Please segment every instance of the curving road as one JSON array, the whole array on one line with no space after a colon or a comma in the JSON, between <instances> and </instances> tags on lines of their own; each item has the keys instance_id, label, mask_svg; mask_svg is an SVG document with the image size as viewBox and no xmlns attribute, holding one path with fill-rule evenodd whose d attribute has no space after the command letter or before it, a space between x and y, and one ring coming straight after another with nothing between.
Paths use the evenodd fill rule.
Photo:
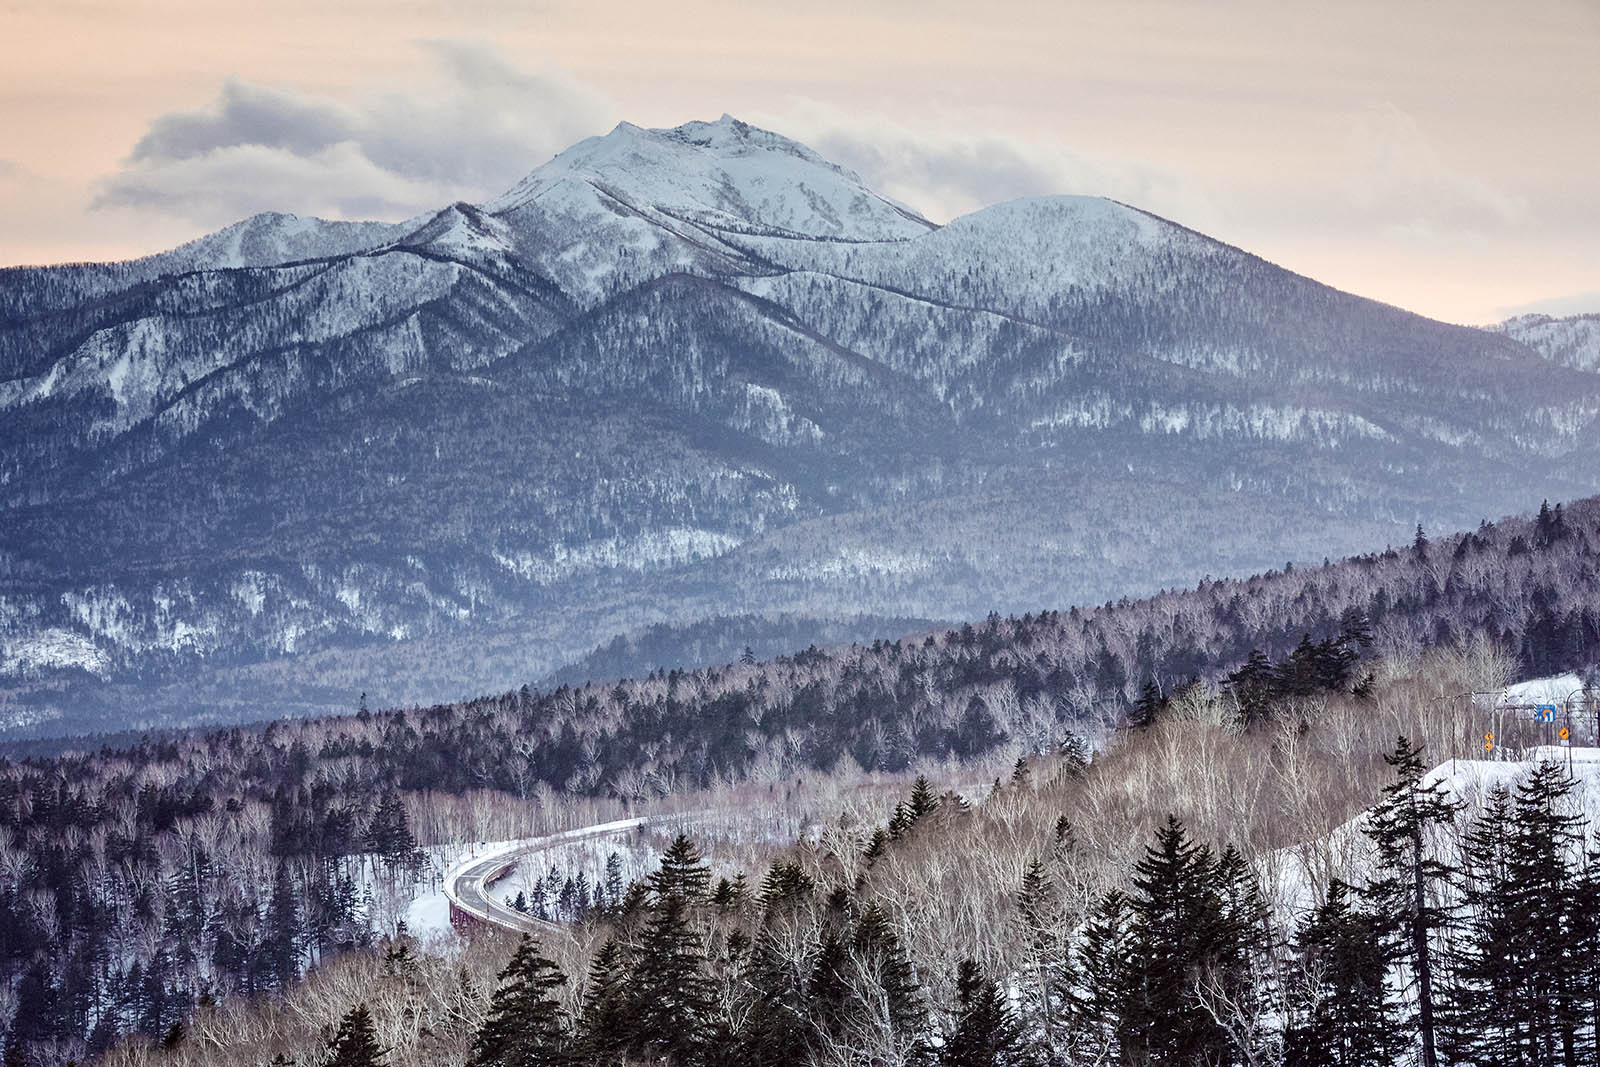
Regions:
<instances>
[{"instance_id":1,"label":"curving road","mask_svg":"<svg viewBox=\"0 0 1600 1067\"><path fill-rule=\"evenodd\" d=\"M551 924L510 908L494 896L489 887L509 873L517 861L516 856L492 855L453 870L446 876L445 893L450 902L452 924L459 928L464 925L463 920L481 922L516 932L537 932L549 928Z\"/></svg>"},{"instance_id":2,"label":"curving road","mask_svg":"<svg viewBox=\"0 0 1600 1067\"><path fill-rule=\"evenodd\" d=\"M709 814L704 811L644 816L584 827L519 843L461 861L444 876L444 892L449 902L452 925L459 930L478 924L486 924L516 933L533 933L553 929L553 925L510 908L492 891L495 883L507 876L524 857L577 841L617 836L647 825L688 821Z\"/></svg>"}]
</instances>

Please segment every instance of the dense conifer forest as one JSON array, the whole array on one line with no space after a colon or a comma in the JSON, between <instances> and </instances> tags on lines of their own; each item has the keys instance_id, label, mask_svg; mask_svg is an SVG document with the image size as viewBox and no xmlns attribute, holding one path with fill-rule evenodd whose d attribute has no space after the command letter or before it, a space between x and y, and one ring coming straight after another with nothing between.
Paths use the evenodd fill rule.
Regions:
<instances>
[{"instance_id":1,"label":"dense conifer forest","mask_svg":"<svg viewBox=\"0 0 1600 1067\"><path fill-rule=\"evenodd\" d=\"M5 760L0 766L0 946L11 1048L41 1065L105 1051L131 1032L195 1052L195 1035L255 994L295 990L380 959L387 975L435 973L394 935L395 902L426 871L421 845L519 835L701 789L926 768L946 777L881 820L863 816L746 881L712 881L688 840L641 889L599 900L563 955L562 1013L539 1024L554 1048L607 1035L603 1055L650 1062L1024 1062L1094 1043L1136 1063L1252 1062L1257 1041L1320 1050L1297 1063L1368 1063L1331 1035L1367 1026L1338 1020L1362 1004L1399 1034L1421 1033L1410 993L1390 1004L1372 973L1413 972L1439 946L1437 1017L1467 1019L1505 978L1468 950L1515 931L1494 926L1518 883L1502 879L1506 843L1485 827L1448 872L1416 848L1418 809L1436 824L1463 820L1446 802L1419 808L1422 763L1460 752L1462 694L1524 676L1590 667L1600 647L1600 499L1513 519L1364 556L1095 607L1003 617L900 639L538 692L529 688L462 704L165 736L129 746ZM1261 913L1286 914L1278 887L1260 886L1261 857L1330 834L1346 816L1375 801L1402 813L1373 819L1373 849L1418 864L1425 881L1469 887L1404 931L1393 926L1407 885L1359 877L1331 859L1312 878L1319 903L1305 930L1266 929ZM1528 823L1516 849L1545 848L1541 877L1561 909L1584 899L1581 826L1538 824L1518 784L1503 812ZM1590 944L1576 924L1559 952L1519 978L1560 1001L1564 1031L1515 1032L1506 1042L1585 1041L1588 987L1561 962ZM493 1026L478 1030L488 992L463 998L434 1036L453 1057L476 1032L478 1063L498 1063ZM535 1005L556 986L532 946L509 965L502 1001ZM979 767L1021 759L1006 783L936 796ZM680 999L606 1002L608 984L625 993L672 988ZM1155 997L1171 1032L1141 1016L1131 988ZM427 1041L414 1035L396 1063L427 1063ZM1383 956L1361 956L1363 923L1382 933ZM1537 787L1554 813L1564 787L1546 773ZM396 1017L375 1003L374 1016L392 1044ZM1126 784L1179 818L1161 822ZM1285 978L1288 961L1328 987ZM608 1010L631 1028L583 1022ZM1171 911L1194 918L1169 941ZM1466 1040L1439 1022L1436 1042ZM1402 731L1427 753L1394 745ZM1086 768L1086 738L1103 749ZM1253 781L1248 801L1226 792Z\"/></svg>"}]
</instances>

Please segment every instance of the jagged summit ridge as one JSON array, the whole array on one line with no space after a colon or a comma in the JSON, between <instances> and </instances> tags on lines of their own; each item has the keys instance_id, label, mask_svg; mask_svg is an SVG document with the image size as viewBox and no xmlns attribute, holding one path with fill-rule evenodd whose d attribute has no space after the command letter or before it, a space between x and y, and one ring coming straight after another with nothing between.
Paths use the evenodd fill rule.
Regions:
<instances>
[{"instance_id":1,"label":"jagged summit ridge","mask_svg":"<svg viewBox=\"0 0 1600 1067\"><path fill-rule=\"evenodd\" d=\"M584 194L570 188L573 184L594 188L607 211L622 207L637 212L656 213L709 228L744 233L860 241L901 240L920 236L937 227L917 214L874 193L855 173L828 161L801 143L726 116L714 123L694 122L670 129L648 129L624 122L606 135L585 140L556 156L505 194L482 205L489 214L512 217L531 204L557 195L571 199Z\"/></svg>"}]
</instances>

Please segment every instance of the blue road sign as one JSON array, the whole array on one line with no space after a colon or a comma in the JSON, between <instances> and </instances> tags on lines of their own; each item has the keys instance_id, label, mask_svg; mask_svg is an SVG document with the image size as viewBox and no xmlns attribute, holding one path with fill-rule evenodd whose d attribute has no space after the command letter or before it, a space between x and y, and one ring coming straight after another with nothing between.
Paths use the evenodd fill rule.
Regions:
<instances>
[{"instance_id":1,"label":"blue road sign","mask_svg":"<svg viewBox=\"0 0 1600 1067\"><path fill-rule=\"evenodd\" d=\"M1553 705L1540 705L1537 709L1538 720L1545 723L1554 723L1557 708Z\"/></svg>"}]
</instances>

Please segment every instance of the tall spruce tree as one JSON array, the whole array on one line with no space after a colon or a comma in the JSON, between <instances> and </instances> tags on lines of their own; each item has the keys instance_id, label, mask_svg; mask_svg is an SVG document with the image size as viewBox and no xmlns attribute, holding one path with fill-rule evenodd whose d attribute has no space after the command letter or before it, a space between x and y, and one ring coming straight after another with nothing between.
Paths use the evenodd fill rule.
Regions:
<instances>
[{"instance_id":1,"label":"tall spruce tree","mask_svg":"<svg viewBox=\"0 0 1600 1067\"><path fill-rule=\"evenodd\" d=\"M1295 946L1308 982L1294 1003L1298 1019L1287 1027L1285 1042L1285 1067L1386 1067L1393 1062L1393 1009L1387 990L1387 959L1379 941L1376 920L1352 902L1353 890L1341 880L1332 881L1325 901L1301 924Z\"/></svg>"},{"instance_id":2,"label":"tall spruce tree","mask_svg":"<svg viewBox=\"0 0 1600 1067\"><path fill-rule=\"evenodd\" d=\"M1513 892L1511 903L1523 926L1522 996L1512 1008L1522 1014L1528 1036L1528 1053L1538 1061L1548 1061L1552 1049L1558 1050L1562 1064L1575 1065L1579 1025L1582 1021L1577 978L1582 931L1573 911L1580 897L1580 861L1584 819L1573 810L1571 796L1576 784L1559 763L1545 761L1537 765L1517 787L1505 870Z\"/></svg>"},{"instance_id":3,"label":"tall spruce tree","mask_svg":"<svg viewBox=\"0 0 1600 1067\"><path fill-rule=\"evenodd\" d=\"M967 958L958 965L956 977L958 1004L954 1029L941 1049L938 1062L943 1067L1022 1067L1028 1060L1021 1028L1012 1009L994 982L985 976L976 961Z\"/></svg>"},{"instance_id":4,"label":"tall spruce tree","mask_svg":"<svg viewBox=\"0 0 1600 1067\"><path fill-rule=\"evenodd\" d=\"M1583 868L1578 878L1574 899L1574 942L1575 964L1573 969L1577 996L1589 1036L1587 1062L1600 1063L1600 853L1591 845L1584 853Z\"/></svg>"},{"instance_id":5,"label":"tall spruce tree","mask_svg":"<svg viewBox=\"0 0 1600 1067\"><path fill-rule=\"evenodd\" d=\"M1063 992L1071 987L1073 981L1068 936L1070 926L1055 885L1044 862L1035 860L1025 872L1017 897L1017 918L1025 953L1024 973L1020 976L1024 991L1024 1003L1030 1017L1036 1017L1038 1028L1046 1047L1054 1047L1061 1022L1060 1004Z\"/></svg>"},{"instance_id":6,"label":"tall spruce tree","mask_svg":"<svg viewBox=\"0 0 1600 1067\"><path fill-rule=\"evenodd\" d=\"M304 931L295 880L286 861L280 860L275 869L266 921L267 952L264 960L271 984L279 989L286 986L299 976Z\"/></svg>"},{"instance_id":7,"label":"tall spruce tree","mask_svg":"<svg viewBox=\"0 0 1600 1067\"><path fill-rule=\"evenodd\" d=\"M591 960L576 1045L580 1061L596 1064L609 1064L619 1059L633 1042L635 1022L632 1007L633 1000L629 969L622 945L615 938L608 938Z\"/></svg>"},{"instance_id":8,"label":"tall spruce tree","mask_svg":"<svg viewBox=\"0 0 1600 1067\"><path fill-rule=\"evenodd\" d=\"M1220 919L1216 927L1210 958L1201 974L1202 1001L1209 1014L1225 1016L1231 1040L1243 1057L1253 1060L1275 1043L1271 1024L1278 1014L1276 972L1272 962L1277 946L1270 931L1269 910L1261 895L1255 871L1234 846L1227 845L1218 858L1210 878L1220 902Z\"/></svg>"},{"instance_id":9,"label":"tall spruce tree","mask_svg":"<svg viewBox=\"0 0 1600 1067\"><path fill-rule=\"evenodd\" d=\"M938 806L938 800L928 779L920 774L913 784L906 810L910 820L913 823L931 814Z\"/></svg>"},{"instance_id":10,"label":"tall spruce tree","mask_svg":"<svg viewBox=\"0 0 1600 1067\"><path fill-rule=\"evenodd\" d=\"M1382 797L1363 830L1376 846L1380 874L1365 888L1391 948L1392 959L1409 965L1416 1010L1411 1026L1419 1037L1422 1067L1438 1067L1436 1001L1433 939L1452 921L1452 912L1436 890L1453 878L1456 868L1435 856L1428 841L1432 830L1452 824L1459 809L1438 781L1428 783L1420 749L1403 736L1384 761L1394 769L1394 780L1383 788Z\"/></svg>"},{"instance_id":11,"label":"tall spruce tree","mask_svg":"<svg viewBox=\"0 0 1600 1067\"><path fill-rule=\"evenodd\" d=\"M877 904L868 903L857 923L852 939L852 950L858 965L865 971L866 979L879 987L889 1026L907 1061L919 1061L925 1056L927 1016L920 983L895 931Z\"/></svg>"},{"instance_id":12,"label":"tall spruce tree","mask_svg":"<svg viewBox=\"0 0 1600 1067\"><path fill-rule=\"evenodd\" d=\"M475 1037L468 1067L562 1067L573 1062L571 1034L553 992L567 982L555 964L539 954L537 942L524 934L510 962L499 974L500 984L491 1001L489 1015Z\"/></svg>"},{"instance_id":13,"label":"tall spruce tree","mask_svg":"<svg viewBox=\"0 0 1600 1067\"><path fill-rule=\"evenodd\" d=\"M1229 915L1219 885L1217 862L1208 846L1190 841L1182 823L1171 815L1135 869L1135 894L1131 899L1133 949L1129 961L1132 971L1122 983L1129 997L1120 1019L1119 1043L1124 1057L1156 1065L1232 1064L1237 1058L1237 1050L1202 998L1200 987L1210 979L1231 985L1246 947L1241 943L1237 921Z\"/></svg>"},{"instance_id":14,"label":"tall spruce tree","mask_svg":"<svg viewBox=\"0 0 1600 1067\"><path fill-rule=\"evenodd\" d=\"M1135 967L1134 915L1129 897L1115 888L1100 899L1085 926L1079 964L1076 997L1070 1002L1071 1024L1068 1032L1079 1060L1112 1063L1123 1062L1122 1036L1126 1031L1122 1021L1132 1002Z\"/></svg>"},{"instance_id":15,"label":"tall spruce tree","mask_svg":"<svg viewBox=\"0 0 1600 1067\"><path fill-rule=\"evenodd\" d=\"M687 834L679 833L663 855L660 867L648 878L648 884L658 903L670 896L676 896L686 906L698 905L706 900L710 883L710 868L705 863L702 855Z\"/></svg>"},{"instance_id":16,"label":"tall spruce tree","mask_svg":"<svg viewBox=\"0 0 1600 1067\"><path fill-rule=\"evenodd\" d=\"M702 937L693 921L685 897L670 891L654 905L641 939L637 965L634 971L632 1048L639 1055L675 1065L693 1064L704 1053L711 1019L713 985L707 973Z\"/></svg>"},{"instance_id":17,"label":"tall spruce tree","mask_svg":"<svg viewBox=\"0 0 1600 1067\"><path fill-rule=\"evenodd\" d=\"M1463 837L1460 883L1464 913L1461 936L1450 958L1447 1019L1440 1036L1440 1050L1446 1062L1515 1063L1520 1039L1515 1013L1505 1010L1519 995L1516 972L1520 969L1523 918L1515 913L1515 890L1508 877L1507 860L1511 850L1512 802L1509 788L1497 785Z\"/></svg>"},{"instance_id":18,"label":"tall spruce tree","mask_svg":"<svg viewBox=\"0 0 1600 1067\"><path fill-rule=\"evenodd\" d=\"M848 952L837 936L830 934L824 938L812 966L805 992L804 1013L813 1034L808 1044L813 1055L819 1055L823 1048L840 1040L846 1032L856 1006L853 1002L849 976L850 961Z\"/></svg>"},{"instance_id":19,"label":"tall spruce tree","mask_svg":"<svg viewBox=\"0 0 1600 1067\"><path fill-rule=\"evenodd\" d=\"M365 1004L359 1004L344 1016L338 1029L328 1045L328 1058L323 1067L384 1067L384 1053L377 1041L375 1029L370 1012Z\"/></svg>"}]
</instances>

